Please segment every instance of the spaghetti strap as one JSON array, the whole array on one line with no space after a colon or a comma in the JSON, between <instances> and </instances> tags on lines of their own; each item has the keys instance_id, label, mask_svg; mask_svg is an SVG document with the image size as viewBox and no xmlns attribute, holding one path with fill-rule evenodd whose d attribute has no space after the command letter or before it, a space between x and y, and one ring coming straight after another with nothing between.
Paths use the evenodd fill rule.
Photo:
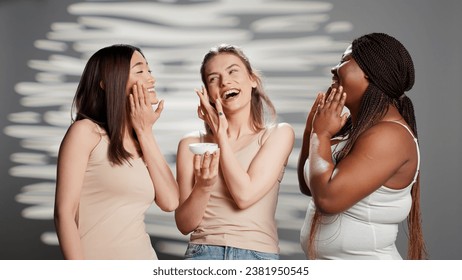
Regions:
<instances>
[{"instance_id":1,"label":"spaghetti strap","mask_svg":"<svg viewBox=\"0 0 462 280\"><path fill-rule=\"evenodd\" d=\"M100 141L103 140L107 142L108 143L109 143L109 139L106 137L108 137L106 131L98 124L94 122L97 132L98 133L100 137Z\"/></svg>"},{"instance_id":2,"label":"spaghetti strap","mask_svg":"<svg viewBox=\"0 0 462 280\"><path fill-rule=\"evenodd\" d=\"M415 141L417 140L413 133L408 126L405 125L397 121L387 121L390 122L396 123L404 127L411 135L414 139Z\"/></svg>"},{"instance_id":3,"label":"spaghetti strap","mask_svg":"<svg viewBox=\"0 0 462 280\"><path fill-rule=\"evenodd\" d=\"M95 123L95 125L97 129L99 134L102 135L102 133L101 129L99 125Z\"/></svg>"},{"instance_id":4,"label":"spaghetti strap","mask_svg":"<svg viewBox=\"0 0 462 280\"><path fill-rule=\"evenodd\" d=\"M391 122L396 123L400 125L406 129L411 135L413 138L416 145L417 153L417 167L415 175L413 180L411 184L412 185L416 182L418 174L419 174L420 166L420 150L418 142L418 140L414 135L412 131L405 125L397 121L388 121Z\"/></svg>"},{"instance_id":5,"label":"spaghetti strap","mask_svg":"<svg viewBox=\"0 0 462 280\"><path fill-rule=\"evenodd\" d=\"M277 124L272 124L268 126L264 128L264 129L261 133L260 131L261 135L259 137L258 142L260 146L263 145L266 140L274 129L276 128Z\"/></svg>"}]
</instances>

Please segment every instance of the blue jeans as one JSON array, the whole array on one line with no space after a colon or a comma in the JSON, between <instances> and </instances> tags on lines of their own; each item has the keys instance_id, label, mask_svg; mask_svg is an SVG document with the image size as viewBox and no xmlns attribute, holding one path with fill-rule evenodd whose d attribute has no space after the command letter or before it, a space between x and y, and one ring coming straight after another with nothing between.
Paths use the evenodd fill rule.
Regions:
<instances>
[{"instance_id":1,"label":"blue jeans","mask_svg":"<svg viewBox=\"0 0 462 280\"><path fill-rule=\"evenodd\" d=\"M185 255L185 259L194 260L279 260L279 254L273 253L268 253L251 250L237 248L233 247L198 244L189 243Z\"/></svg>"}]
</instances>

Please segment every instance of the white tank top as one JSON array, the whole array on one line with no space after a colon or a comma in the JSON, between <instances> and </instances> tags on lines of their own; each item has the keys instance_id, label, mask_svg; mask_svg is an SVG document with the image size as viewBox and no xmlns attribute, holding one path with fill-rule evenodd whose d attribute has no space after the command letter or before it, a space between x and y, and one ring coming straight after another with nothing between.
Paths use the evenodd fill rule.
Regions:
<instances>
[{"instance_id":1,"label":"white tank top","mask_svg":"<svg viewBox=\"0 0 462 280\"><path fill-rule=\"evenodd\" d=\"M317 232L315 245L317 258L322 259L402 259L395 245L398 229L398 224L406 219L411 208L412 202L410 191L416 181L420 165L420 156L418 142L408 127L396 122L406 128L412 136L416 144L418 158L417 169L413 180L407 187L397 190L382 186L347 210L339 214L331 215L323 215ZM315 210L315 203L310 199L304 223L300 235L301 245L308 259L309 234L312 220ZM304 168L305 181L308 181L309 166L307 161ZM346 145L344 141L331 148L341 149Z\"/></svg>"}]
</instances>

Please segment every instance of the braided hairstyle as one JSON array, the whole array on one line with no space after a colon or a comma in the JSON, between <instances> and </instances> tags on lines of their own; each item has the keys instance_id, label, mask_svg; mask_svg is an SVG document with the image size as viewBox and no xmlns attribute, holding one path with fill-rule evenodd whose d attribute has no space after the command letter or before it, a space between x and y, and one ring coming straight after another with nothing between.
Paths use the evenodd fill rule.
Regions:
<instances>
[{"instance_id":1,"label":"braided hairstyle","mask_svg":"<svg viewBox=\"0 0 462 280\"><path fill-rule=\"evenodd\" d=\"M415 78L414 66L411 56L403 45L396 39L384 33L371 33L355 39L352 43L352 56L363 71L368 77L369 85L365 92L360 104L357 123L353 125L350 116L345 125L336 136L348 136L344 149L334 155L338 164L351 150L355 142L363 132L379 122L386 114L390 104L396 107L411 129L415 137L418 138L414 109L411 101L404 93L412 88ZM426 257L426 252L421 225L420 204L420 171L417 180L411 189L412 205L407 221L409 233L408 246L408 259L422 259ZM310 234L310 256L315 258L315 251L312 244L322 215L316 210L312 223Z\"/></svg>"}]
</instances>

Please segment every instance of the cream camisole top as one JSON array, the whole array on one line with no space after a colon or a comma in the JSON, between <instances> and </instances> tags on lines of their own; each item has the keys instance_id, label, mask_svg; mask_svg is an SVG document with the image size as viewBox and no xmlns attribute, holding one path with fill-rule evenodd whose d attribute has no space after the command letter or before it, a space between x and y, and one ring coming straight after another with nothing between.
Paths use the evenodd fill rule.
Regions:
<instances>
[{"instance_id":1,"label":"cream camisole top","mask_svg":"<svg viewBox=\"0 0 462 280\"><path fill-rule=\"evenodd\" d=\"M393 189L382 186L350 208L342 213L334 215L323 215L317 233L315 246L318 259L403 259L395 246L398 230L398 224L404 221L407 217L411 208L412 200L410 190L416 181L420 165L420 154L417 140L408 127L400 123L396 122L406 128L412 136L416 144L418 159L417 169L413 181L406 187L402 189ZM314 202L310 199L304 223L300 235L301 245L308 259L308 251L309 235L312 219L316 208ZM305 167L305 179L308 183L309 165L307 160ZM337 149L343 148L345 142L339 142Z\"/></svg>"},{"instance_id":2,"label":"cream camisole top","mask_svg":"<svg viewBox=\"0 0 462 280\"><path fill-rule=\"evenodd\" d=\"M270 253L279 253L277 227L275 219L275 214L278 197L279 186L283 176L284 168L282 168L279 178L274 184L270 191L258 202L246 209L239 209L236 205L228 190L222 175L220 171L219 178L213 189L202 220L198 227L191 235L190 242L196 244L201 244L223 246L229 246L238 248ZM236 152L236 156L244 171L248 169L253 159L261 148L265 133L270 133L271 129L265 129L257 135L247 146ZM253 186L246 186L250 188Z\"/></svg>"},{"instance_id":3,"label":"cream camisole top","mask_svg":"<svg viewBox=\"0 0 462 280\"><path fill-rule=\"evenodd\" d=\"M78 214L78 226L85 259L120 259L124 260L133 259L158 259L151 243L150 238L146 231L144 221L145 213L154 201L155 194L152 182L145 164L142 158L138 158L122 165L112 165L107 156L109 140L104 131L96 125L97 132L101 134L101 139L90 155L83 183Z\"/></svg>"}]
</instances>

